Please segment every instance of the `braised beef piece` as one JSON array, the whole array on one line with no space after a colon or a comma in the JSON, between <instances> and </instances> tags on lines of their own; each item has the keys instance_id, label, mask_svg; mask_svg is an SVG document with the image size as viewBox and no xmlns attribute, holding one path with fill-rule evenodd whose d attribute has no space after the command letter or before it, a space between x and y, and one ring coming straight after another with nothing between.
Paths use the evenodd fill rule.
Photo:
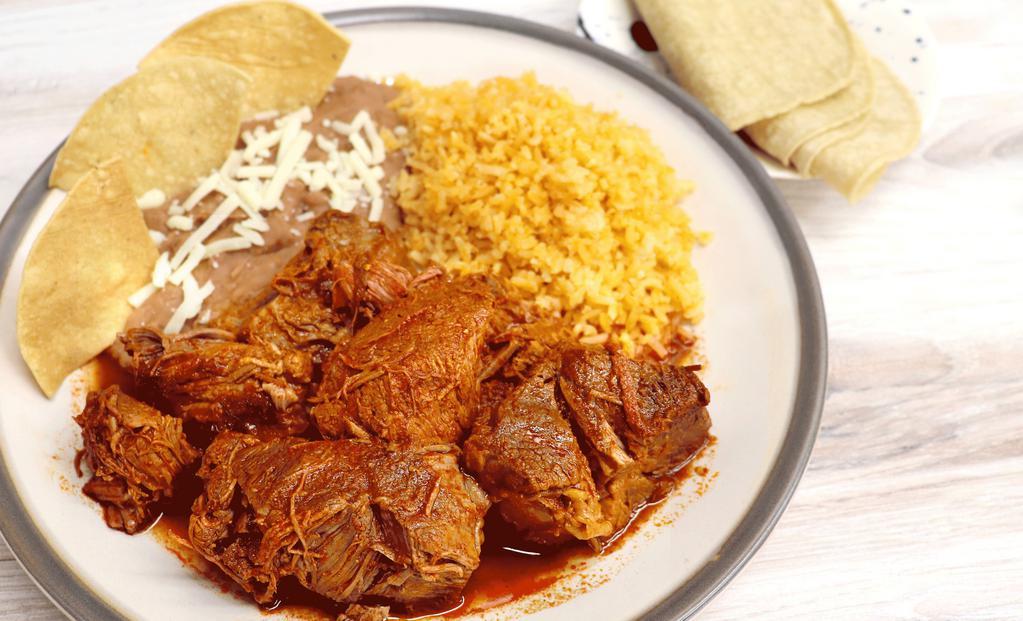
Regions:
<instances>
[{"instance_id":1,"label":"braised beef piece","mask_svg":"<svg viewBox=\"0 0 1023 621\"><path fill-rule=\"evenodd\" d=\"M564 321L558 318L536 316L528 306L501 298L496 305L484 355L480 389L479 414L493 415L495 408L517 387L527 380L538 366L552 360L557 360L561 349L575 340L571 330Z\"/></svg>"},{"instance_id":2,"label":"braised beef piece","mask_svg":"<svg viewBox=\"0 0 1023 621\"><path fill-rule=\"evenodd\" d=\"M251 315L241 329L240 335L243 340L268 347L281 352L293 349L308 352L312 361L317 364L323 362L338 340L349 334L345 321L316 297L308 294L294 296L279 295Z\"/></svg>"},{"instance_id":3,"label":"braised beef piece","mask_svg":"<svg viewBox=\"0 0 1023 621\"><path fill-rule=\"evenodd\" d=\"M133 534L147 527L153 516L153 506L173 493L173 479L188 465L199 457L199 453L189 444L183 433L181 420L162 414L157 410L123 393L118 386L112 386L102 391L93 391L88 395L85 409L74 419L82 429L84 459L93 472L93 477L83 486L83 493L102 505L104 518L109 527Z\"/></svg>"},{"instance_id":4,"label":"braised beef piece","mask_svg":"<svg viewBox=\"0 0 1023 621\"><path fill-rule=\"evenodd\" d=\"M710 421L706 408L710 398L709 391L690 368L631 360L617 348L603 348L570 348L561 355L560 387L572 413L574 421L595 453L603 469L613 471L633 459L644 474L659 475L674 470L691 460L708 442Z\"/></svg>"},{"instance_id":5,"label":"braised beef piece","mask_svg":"<svg viewBox=\"0 0 1023 621\"><path fill-rule=\"evenodd\" d=\"M261 440L254 436L224 431L208 448L198 475L205 481L205 491L194 503L188 532L196 551L221 568L260 603L273 601L279 579L291 575L312 591L339 602L355 602L364 596L382 597L407 606L448 600L458 595L479 562L483 517L490 504L482 490L459 469L454 448L389 449L374 440L304 441L295 437Z\"/></svg>"},{"instance_id":6,"label":"braised beef piece","mask_svg":"<svg viewBox=\"0 0 1023 621\"><path fill-rule=\"evenodd\" d=\"M531 378L509 391L506 382L490 381L484 393L491 408L484 410L465 445L466 465L499 506L502 516L528 539L542 543L557 543L571 537L590 541L595 547L627 525L635 511L657 492L659 478L689 462L706 444L709 437L708 392L690 368L632 361L616 348L587 348L566 346L550 362L537 365Z\"/></svg>"},{"instance_id":7,"label":"braised beef piece","mask_svg":"<svg viewBox=\"0 0 1023 621\"><path fill-rule=\"evenodd\" d=\"M414 287L408 295L388 307L333 351L324 366L323 377L311 412L320 431L326 437L377 437L388 441L423 445L459 442L472 423L480 396L479 381L482 369L482 355L497 297L492 285L481 276L449 278L433 278Z\"/></svg>"},{"instance_id":8,"label":"braised beef piece","mask_svg":"<svg viewBox=\"0 0 1023 621\"><path fill-rule=\"evenodd\" d=\"M318 217L312 224L305 238L304 248L276 275L264 302L258 306L233 309L216 321L215 326L240 334L243 340L282 349L295 348L310 352L317 363L321 362L339 339L350 334L350 328L358 317L371 317L385 306L404 296L413 278L407 267L404 250L383 227L366 222L364 218L355 217L331 210Z\"/></svg>"},{"instance_id":9,"label":"braised beef piece","mask_svg":"<svg viewBox=\"0 0 1023 621\"><path fill-rule=\"evenodd\" d=\"M613 533L625 527L636 509L649 500L658 487L655 478L676 470L694 458L708 442L710 421L706 406L709 402L709 392L693 371L685 367L630 360L617 347L597 348L577 348L562 351L559 387L581 442L595 463L594 477L602 492L601 504L604 516L611 522Z\"/></svg>"},{"instance_id":10,"label":"braised beef piece","mask_svg":"<svg viewBox=\"0 0 1023 621\"><path fill-rule=\"evenodd\" d=\"M211 329L176 335L165 335L148 327L127 330L120 338L129 356L136 379L162 396L176 415L205 424L244 429L273 425L288 433L301 433L309 424L303 403L312 375L312 360L308 353L293 349L280 350L271 346L237 342L229 332Z\"/></svg>"},{"instance_id":11,"label":"braised beef piece","mask_svg":"<svg viewBox=\"0 0 1023 621\"><path fill-rule=\"evenodd\" d=\"M532 376L510 393L500 405L488 412L482 412L474 425L473 432L463 447L467 469L475 474L508 522L521 528L529 539L542 544L551 545L574 539L587 540L611 534L611 524L602 516L598 493L587 461L563 412L563 404L556 396L558 367L553 361L539 366Z\"/></svg>"},{"instance_id":12,"label":"braised beef piece","mask_svg":"<svg viewBox=\"0 0 1023 621\"><path fill-rule=\"evenodd\" d=\"M307 235L305 247L274 279L274 288L280 293L294 296L306 291L313 291L323 296L331 310L349 315L363 314L372 317L384 307L404 296L413 278L408 268L405 251L382 226L335 211L328 211L314 222Z\"/></svg>"},{"instance_id":13,"label":"braised beef piece","mask_svg":"<svg viewBox=\"0 0 1023 621\"><path fill-rule=\"evenodd\" d=\"M509 382L516 386L529 376L536 365L548 360L556 359L560 350L565 344L574 342L575 338L569 326L560 318L537 316L525 305L502 299L497 306L491 324L491 334L487 337L488 350L485 357L481 379Z\"/></svg>"}]
</instances>

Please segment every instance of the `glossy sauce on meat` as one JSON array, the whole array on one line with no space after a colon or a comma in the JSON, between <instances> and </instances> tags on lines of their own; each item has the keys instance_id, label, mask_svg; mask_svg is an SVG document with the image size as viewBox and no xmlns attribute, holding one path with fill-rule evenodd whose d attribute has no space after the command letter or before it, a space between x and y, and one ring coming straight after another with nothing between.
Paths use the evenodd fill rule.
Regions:
<instances>
[{"instance_id":1,"label":"glossy sauce on meat","mask_svg":"<svg viewBox=\"0 0 1023 621\"><path fill-rule=\"evenodd\" d=\"M232 324L169 337L156 330L129 329L121 339L133 377L104 355L96 373L101 385L119 384L124 393L148 404L146 420L184 428L188 441L205 455L181 461L173 489L132 490L147 516L156 516L155 534L183 561L230 592L269 611L283 608L318 618L378 619L384 607L405 618L476 613L545 590L544 600L571 596L570 589L547 589L586 565L586 558L612 551L689 472L689 464L709 440L708 392L691 368L629 360L615 347L581 347L555 327L519 314L504 298L500 284L477 276L446 276L438 270L415 275L400 264L401 251L389 255L385 234L332 211L313 222L305 247L274 280L275 299L261 308L242 306ZM153 433L128 429L144 443ZM90 421L99 412L94 392ZM309 407L316 423L307 425Z\"/></svg>"},{"instance_id":2,"label":"glossy sauce on meat","mask_svg":"<svg viewBox=\"0 0 1023 621\"><path fill-rule=\"evenodd\" d=\"M601 552L595 552L591 547L580 542L552 548L526 542L493 511L486 517L480 566L473 574L458 601L442 609L391 612L392 617L410 619L442 613L449 618L457 618L509 603L547 589L583 565L588 558L614 552L634 532L654 515L662 499L658 498L643 506L624 529L609 541ZM252 600L231 579L183 545L188 539L188 524L193 501L202 492L203 486L193 470L175 481L175 494L159 506L159 517L149 531L185 564L218 585L222 591L247 602ZM305 589L292 579L281 580L276 600L259 608L266 612L284 611L300 618L333 620L346 607ZM94 375L95 390L118 384L127 393L142 399L153 399L135 385L131 376L106 353L96 359ZM680 484L692 475L692 468L686 467L671 475L672 486Z\"/></svg>"},{"instance_id":3,"label":"glossy sauce on meat","mask_svg":"<svg viewBox=\"0 0 1023 621\"><path fill-rule=\"evenodd\" d=\"M425 615L444 613L446 617L455 618L499 606L542 591L580 567L589 557L612 552L654 514L661 499L655 499L640 509L626 528L609 542L602 552L596 552L582 542L551 548L526 542L493 511L486 517L480 566L473 574L458 601L444 609L405 611L392 611L391 617L414 619ZM232 594L245 601L252 601L233 581L212 565L204 562L182 544L188 540L188 522L193 501L203 490L202 482L192 471L176 479L174 496L159 506L159 517L150 532L185 564L217 584L226 593ZM304 589L293 580L282 580L276 600L259 608L267 612L284 611L302 618L334 620L345 606ZM96 359L94 379L96 390L117 384L127 393L143 399L152 399L135 386L131 376L106 353ZM691 469L687 467L671 476L679 484L691 475Z\"/></svg>"}]
</instances>

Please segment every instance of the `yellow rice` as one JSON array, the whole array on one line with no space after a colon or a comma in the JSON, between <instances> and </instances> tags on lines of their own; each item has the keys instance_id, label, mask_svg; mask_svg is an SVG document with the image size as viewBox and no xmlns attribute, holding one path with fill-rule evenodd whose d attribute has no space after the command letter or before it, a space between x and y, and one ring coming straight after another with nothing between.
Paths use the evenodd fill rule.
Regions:
<instances>
[{"instance_id":1,"label":"yellow rice","mask_svg":"<svg viewBox=\"0 0 1023 621\"><path fill-rule=\"evenodd\" d=\"M638 346L670 342L682 323L698 321L703 295L689 255L699 239L678 204L693 188L678 178L646 131L629 124L616 115L574 103L567 93L539 84L531 73L519 78L494 78L476 86L463 82L430 88L406 79L398 80L402 91L394 104L408 128L408 170L396 182L397 199L406 214L406 229L412 260L422 265L434 262L456 272L487 272L503 280L513 298L533 301L539 309L566 317L580 338L597 343L609 335L632 353Z\"/></svg>"}]
</instances>

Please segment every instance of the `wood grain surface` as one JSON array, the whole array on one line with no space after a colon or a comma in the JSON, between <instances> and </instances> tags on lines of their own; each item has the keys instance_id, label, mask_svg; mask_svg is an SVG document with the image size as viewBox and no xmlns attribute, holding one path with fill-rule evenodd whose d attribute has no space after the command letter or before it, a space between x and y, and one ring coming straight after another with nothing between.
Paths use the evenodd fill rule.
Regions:
<instances>
[{"instance_id":1,"label":"wood grain surface","mask_svg":"<svg viewBox=\"0 0 1023 621\"><path fill-rule=\"evenodd\" d=\"M854 207L819 182L787 181L779 184L804 229L822 281L830 332L830 387L821 432L808 471L780 524L752 562L700 615L701 620L763 619L894 620L917 621L1023 619L1023 36L1023 2L1016 0L919 0L911 6L928 20L939 40L943 98L939 116L913 157L894 166L869 197ZM137 59L176 26L215 3L202 0L148 1L0 0L0 209L6 209L28 176L70 129L80 114L105 88L131 73ZM62 618L0 543L0 621ZM447 1L426 3L505 12L570 30L575 25L576 3L571 0ZM307 3L321 10L394 3L318 0Z\"/></svg>"}]
</instances>

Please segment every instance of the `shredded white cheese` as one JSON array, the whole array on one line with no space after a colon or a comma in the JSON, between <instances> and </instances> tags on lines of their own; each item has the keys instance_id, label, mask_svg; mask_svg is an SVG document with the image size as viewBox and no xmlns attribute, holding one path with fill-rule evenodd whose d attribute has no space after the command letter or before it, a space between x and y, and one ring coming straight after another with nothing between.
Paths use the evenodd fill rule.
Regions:
<instances>
[{"instance_id":1,"label":"shredded white cheese","mask_svg":"<svg viewBox=\"0 0 1023 621\"><path fill-rule=\"evenodd\" d=\"M360 131L367 123L372 123L372 119L369 114L366 110L360 110L355 116L351 124L355 131Z\"/></svg>"},{"instance_id":2,"label":"shredded white cheese","mask_svg":"<svg viewBox=\"0 0 1023 621\"><path fill-rule=\"evenodd\" d=\"M376 197L372 199L371 207L368 214L368 220L371 222L379 222L382 216L383 205L383 201L381 197Z\"/></svg>"},{"instance_id":3,"label":"shredded white cheese","mask_svg":"<svg viewBox=\"0 0 1023 621\"><path fill-rule=\"evenodd\" d=\"M242 181L234 185L235 189L244 209L249 217L255 219L262 219L258 212L260 207L262 192L262 185L257 181Z\"/></svg>"},{"instance_id":4,"label":"shredded white cheese","mask_svg":"<svg viewBox=\"0 0 1023 621\"><path fill-rule=\"evenodd\" d=\"M183 300L164 328L164 333L175 334L179 332L187 320L196 317L202 309L202 304L214 290L212 282L208 281L200 288L193 276L189 275L182 282Z\"/></svg>"},{"instance_id":5,"label":"shredded white cheese","mask_svg":"<svg viewBox=\"0 0 1023 621\"><path fill-rule=\"evenodd\" d=\"M191 231L194 227L194 221L192 217L183 215L172 215L166 220L166 225L168 228L185 231Z\"/></svg>"},{"instance_id":6,"label":"shredded white cheese","mask_svg":"<svg viewBox=\"0 0 1023 621\"><path fill-rule=\"evenodd\" d=\"M278 153L278 167L271 179L264 189L261 204L263 209L275 209L279 202L285 186L290 178L293 170L298 162L303 156L306 150L312 141L312 133L301 129L283 156Z\"/></svg>"},{"instance_id":7,"label":"shredded white cheese","mask_svg":"<svg viewBox=\"0 0 1023 621\"><path fill-rule=\"evenodd\" d=\"M215 189L219 180L219 173L215 170L211 175L201 181L194 191L188 196L182 205L184 211L190 211L204 198Z\"/></svg>"},{"instance_id":8,"label":"shredded white cheese","mask_svg":"<svg viewBox=\"0 0 1023 621\"><path fill-rule=\"evenodd\" d=\"M373 157L371 150L366 142L359 133L354 133L349 136L349 139L355 151L364 163L372 163Z\"/></svg>"},{"instance_id":9,"label":"shredded white cheese","mask_svg":"<svg viewBox=\"0 0 1023 621\"><path fill-rule=\"evenodd\" d=\"M332 129L336 132L341 134L347 136L355 131L354 127L350 124L339 121L334 121L331 125Z\"/></svg>"},{"instance_id":10,"label":"shredded white cheese","mask_svg":"<svg viewBox=\"0 0 1023 621\"><path fill-rule=\"evenodd\" d=\"M265 242L262 236L258 232L243 226L239 222L232 227L232 229L238 236L247 240L253 245L258 246L263 246Z\"/></svg>"},{"instance_id":11,"label":"shredded white cheese","mask_svg":"<svg viewBox=\"0 0 1023 621\"><path fill-rule=\"evenodd\" d=\"M216 269L217 255L265 245L263 234L271 229L264 212L281 207L281 198L288 183L293 180L303 183L311 192L324 192L332 209L350 213L360 204L368 207L368 221L379 222L383 212L382 164L386 158L386 147L372 118L366 110L359 111L349 123L324 119L319 125L336 133L334 138L307 129L313 118L312 110L305 107L282 117L272 110L258 115L255 120L274 121L242 133L243 147L232 151L220 168L198 181L195 189L181 204L175 201L168 209L167 228L191 232L171 256L167 251L161 254L153 270L151 282L130 297L129 302L138 307L155 292L169 286L180 286L184 297L165 328L166 333L176 333L190 320L198 317L200 324L210 320L210 310L201 308L214 289L211 281L199 287L194 275L195 268L207 259ZM191 213L200 202L215 192L222 197L220 204L201 222ZM141 207L164 205L168 197L158 190L152 190L137 199ZM235 236L209 240L227 222ZM315 217L315 211L305 211L295 216L295 222L306 222ZM160 245L167 239L160 231L149 231L154 243ZM309 156L321 159L305 159L313 143L319 149ZM343 136L349 148L341 148L338 135ZM298 238L302 233L292 226L289 233ZM399 126L394 132L400 136L408 131Z\"/></svg>"},{"instance_id":12,"label":"shredded white cheese","mask_svg":"<svg viewBox=\"0 0 1023 621\"><path fill-rule=\"evenodd\" d=\"M242 237L230 237L210 242L206 247L206 252L205 257L208 259L212 258L221 253L246 249L251 247L252 243L249 240Z\"/></svg>"},{"instance_id":13,"label":"shredded white cheese","mask_svg":"<svg viewBox=\"0 0 1023 621\"><path fill-rule=\"evenodd\" d=\"M220 177L224 179L229 179L235 176L238 169L242 163L242 152L237 150L233 150L219 170Z\"/></svg>"},{"instance_id":14,"label":"shredded white cheese","mask_svg":"<svg viewBox=\"0 0 1023 621\"><path fill-rule=\"evenodd\" d=\"M237 170L237 177L246 179L251 178L272 178L277 168L275 165L245 165L239 167Z\"/></svg>"},{"instance_id":15,"label":"shredded white cheese","mask_svg":"<svg viewBox=\"0 0 1023 621\"><path fill-rule=\"evenodd\" d=\"M317 146L322 150L329 153L338 149L338 144L336 140L330 140L321 134L317 134L315 138Z\"/></svg>"},{"instance_id":16,"label":"shredded white cheese","mask_svg":"<svg viewBox=\"0 0 1023 621\"><path fill-rule=\"evenodd\" d=\"M348 155L348 161L352 166L366 191L370 197L382 196L382 189L373 174L359 154L351 151Z\"/></svg>"},{"instance_id":17,"label":"shredded white cheese","mask_svg":"<svg viewBox=\"0 0 1023 621\"><path fill-rule=\"evenodd\" d=\"M200 243L193 246L191 250L185 259L177 269L169 276L167 280L170 284L177 285L181 285L186 277L190 277L192 272L198 265L205 256L205 246Z\"/></svg>"},{"instance_id":18,"label":"shredded white cheese","mask_svg":"<svg viewBox=\"0 0 1023 621\"><path fill-rule=\"evenodd\" d=\"M192 251L194 247L204 242L231 214L241 204L236 197L227 197L214 211L180 246L170 262L172 268L177 269Z\"/></svg>"},{"instance_id":19,"label":"shredded white cheese","mask_svg":"<svg viewBox=\"0 0 1023 621\"><path fill-rule=\"evenodd\" d=\"M149 209L161 206L166 202L166 196L164 192L158 189L151 189L136 199L140 209Z\"/></svg>"},{"instance_id":20,"label":"shredded white cheese","mask_svg":"<svg viewBox=\"0 0 1023 621\"><path fill-rule=\"evenodd\" d=\"M269 224L263 217L256 215L259 217L249 218L240 222L240 225L257 232L268 232L270 229Z\"/></svg>"},{"instance_id":21,"label":"shredded white cheese","mask_svg":"<svg viewBox=\"0 0 1023 621\"><path fill-rule=\"evenodd\" d=\"M153 269L151 279L151 284L158 289L162 289L166 284L168 279L171 275L172 271L169 260L169 253L165 251L158 258Z\"/></svg>"},{"instance_id":22,"label":"shredded white cheese","mask_svg":"<svg viewBox=\"0 0 1023 621\"><path fill-rule=\"evenodd\" d=\"M131 295L128 299L129 304L134 308L138 308L153 294L157 291L157 287L151 283L144 286Z\"/></svg>"},{"instance_id":23,"label":"shredded white cheese","mask_svg":"<svg viewBox=\"0 0 1023 621\"><path fill-rule=\"evenodd\" d=\"M363 129L365 133L371 149L371 159L370 163L375 164L379 164L383 162L386 156L386 147L375 126L371 121L363 125Z\"/></svg>"}]
</instances>

